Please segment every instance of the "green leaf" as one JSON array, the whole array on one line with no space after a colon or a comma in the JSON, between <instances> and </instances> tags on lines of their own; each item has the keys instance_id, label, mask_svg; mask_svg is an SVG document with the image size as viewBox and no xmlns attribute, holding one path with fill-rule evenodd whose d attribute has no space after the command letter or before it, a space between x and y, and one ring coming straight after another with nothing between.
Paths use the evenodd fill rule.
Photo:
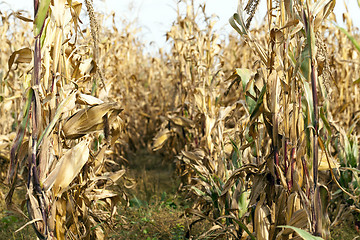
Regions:
<instances>
[{"instance_id":1,"label":"green leaf","mask_svg":"<svg viewBox=\"0 0 360 240\"><path fill-rule=\"evenodd\" d=\"M130 205L130 207L135 207L139 208L142 207L147 206L147 203L144 201L142 201L135 196L133 197L135 198L130 199L129 203Z\"/></svg>"},{"instance_id":2,"label":"green leaf","mask_svg":"<svg viewBox=\"0 0 360 240\"><path fill-rule=\"evenodd\" d=\"M242 157L240 151L235 142L233 139L229 138L230 141L233 147L233 153L231 157L232 162L236 169L237 168L238 168L242 166Z\"/></svg>"},{"instance_id":3,"label":"green leaf","mask_svg":"<svg viewBox=\"0 0 360 240\"><path fill-rule=\"evenodd\" d=\"M281 225L283 226L278 226L278 228L284 227L285 228L289 228L297 232L301 238L302 237L305 240L323 240L323 238L314 236L302 229L296 227L285 225L287 226Z\"/></svg>"},{"instance_id":4,"label":"green leaf","mask_svg":"<svg viewBox=\"0 0 360 240\"><path fill-rule=\"evenodd\" d=\"M206 194L202 191L194 186L192 186L191 189L195 191L195 192L198 196L202 196L206 197Z\"/></svg>"},{"instance_id":5,"label":"green leaf","mask_svg":"<svg viewBox=\"0 0 360 240\"><path fill-rule=\"evenodd\" d=\"M255 73L252 71L248 69L242 68L238 68L236 69L236 73L239 77L240 76L242 83L243 89L245 92L246 88L246 87L248 83L251 79L252 77ZM250 93L254 95L254 93L256 92L253 91L253 92Z\"/></svg>"},{"instance_id":6,"label":"green leaf","mask_svg":"<svg viewBox=\"0 0 360 240\"><path fill-rule=\"evenodd\" d=\"M229 22L232 27L242 36L242 35L247 34L246 28L244 22L236 12L231 18L230 16ZM239 27L240 25L241 29Z\"/></svg>"},{"instance_id":7,"label":"green leaf","mask_svg":"<svg viewBox=\"0 0 360 240\"><path fill-rule=\"evenodd\" d=\"M353 44L358 51L360 52L360 45L350 33L345 29L339 26L335 23L333 23L340 31L344 33Z\"/></svg>"},{"instance_id":8,"label":"green leaf","mask_svg":"<svg viewBox=\"0 0 360 240\"><path fill-rule=\"evenodd\" d=\"M324 108L322 106L320 109L320 116L328 133L330 137L332 134L331 127L325 114Z\"/></svg>"},{"instance_id":9,"label":"green leaf","mask_svg":"<svg viewBox=\"0 0 360 240\"><path fill-rule=\"evenodd\" d=\"M310 49L308 44L303 48L305 49L301 52L300 59L300 64L301 64L300 68L303 75L306 79L306 80L310 81L309 80L310 73L309 75L310 69L310 63L309 65L310 59Z\"/></svg>"},{"instance_id":10,"label":"green leaf","mask_svg":"<svg viewBox=\"0 0 360 240\"><path fill-rule=\"evenodd\" d=\"M243 88L244 94L246 94L247 88L247 86L255 73L255 72L252 71L248 69L242 68L238 68L236 69L236 73L241 79L242 86ZM245 96L246 102L248 107L248 111L251 113L252 113L256 105L256 103L254 99L248 96ZM248 88L248 92L253 96L255 96L256 95L253 87L253 83L250 83L250 85Z\"/></svg>"},{"instance_id":11,"label":"green leaf","mask_svg":"<svg viewBox=\"0 0 360 240\"><path fill-rule=\"evenodd\" d=\"M245 224L240 221L239 220L235 218L231 218L232 220L236 222L239 226L241 228L244 230L245 230L252 240L256 240L255 236L252 234Z\"/></svg>"},{"instance_id":12,"label":"green leaf","mask_svg":"<svg viewBox=\"0 0 360 240\"><path fill-rule=\"evenodd\" d=\"M34 22L34 36L37 37L41 32L45 19L46 18L50 2L50 0L40 0L39 7L38 5L38 10L35 17Z\"/></svg>"},{"instance_id":13,"label":"green leaf","mask_svg":"<svg viewBox=\"0 0 360 240\"><path fill-rule=\"evenodd\" d=\"M255 118L261 114L261 107L263 104L263 100L266 90L266 85L264 85L261 91L254 108L252 112L251 111L251 115L250 119L254 119Z\"/></svg>"},{"instance_id":14,"label":"green leaf","mask_svg":"<svg viewBox=\"0 0 360 240\"><path fill-rule=\"evenodd\" d=\"M239 208L239 217L241 218L248 210L248 205L250 200L249 197L250 193L246 191L243 191L242 187L241 190L242 194L241 194L238 202Z\"/></svg>"}]
</instances>

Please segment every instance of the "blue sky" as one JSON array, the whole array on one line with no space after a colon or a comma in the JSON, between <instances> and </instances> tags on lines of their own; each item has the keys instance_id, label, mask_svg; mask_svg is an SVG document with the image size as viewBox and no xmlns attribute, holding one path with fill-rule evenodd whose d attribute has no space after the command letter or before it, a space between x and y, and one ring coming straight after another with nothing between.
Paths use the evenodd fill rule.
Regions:
<instances>
[{"instance_id":1,"label":"blue sky","mask_svg":"<svg viewBox=\"0 0 360 240\"><path fill-rule=\"evenodd\" d=\"M176 0L94 0L96 10L105 13L115 12L117 16L123 16L129 19L133 19L137 18L139 23L142 27L143 38L149 42L153 41L159 46L163 46L165 42L165 32L170 29L170 27L176 16L175 13ZM206 7L208 15L215 14L218 16L218 23L215 25L217 29L223 33L227 33L232 31L232 28L228 25L228 20L231 15L236 12L238 0L206 0ZM347 5L355 25L360 29L360 8L357 3L357 0L337 0L335 11L338 21L342 21L342 13L345 12L344 1ZM1 4L0 9L9 9L9 7L14 10L24 9L32 12L33 0L0 0ZM266 0L260 0L261 4L259 8L259 13L255 21L261 21L266 9ZM129 11L129 5L133 4L133 10ZM197 2L203 3L205 0L198 0ZM77 1L83 2L82 0Z\"/></svg>"}]
</instances>

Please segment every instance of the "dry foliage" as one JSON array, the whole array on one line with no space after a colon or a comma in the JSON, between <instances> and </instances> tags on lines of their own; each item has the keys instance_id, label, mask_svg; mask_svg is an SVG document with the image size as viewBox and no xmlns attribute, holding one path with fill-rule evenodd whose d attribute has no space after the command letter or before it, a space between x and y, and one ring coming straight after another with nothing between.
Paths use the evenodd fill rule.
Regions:
<instances>
[{"instance_id":1,"label":"dry foliage","mask_svg":"<svg viewBox=\"0 0 360 240\"><path fill-rule=\"evenodd\" d=\"M8 165L7 183L10 189L6 199L9 208L24 215L21 207L14 204L11 197L16 188L26 185L27 192L26 201L28 216L39 238L100 239L107 237L103 225L110 225L118 202L126 203L126 188L131 186L124 177L125 171L122 167L128 154L142 148L161 152L165 159L175 159L178 174L182 177L182 188L194 201L194 206L186 211L212 223L212 227L204 232L201 238L254 239L290 239L298 237L293 229L278 227L285 225L300 228L329 239L330 220L328 211L333 195L338 205L344 197L359 211L359 137L360 130L359 57L360 49L352 36L356 33L349 16L345 15L346 29L339 28L327 19L334 20L333 9L335 0L302 1L298 0L267 1L268 14L264 25L251 29L251 21L259 4L258 0L240 1L238 11L230 19L230 23L241 37L231 35L222 41L214 29L215 19L206 15L205 5L196 6L193 1L179 2L188 9L184 15L177 9L177 18L166 36L171 47L169 53L160 49L156 57L144 54L144 45L138 38L139 29L124 19L121 31L115 25L115 14L109 17L114 21L111 28L99 28L106 19L95 14L91 1L85 1L91 25L83 30L80 18L81 2L63 1L39 1L48 5L41 21L41 15L35 16L34 37L30 34L33 22L20 13L2 13L0 64L8 71L1 70L0 99L0 113L8 120L0 122L0 160ZM117 185L116 192L107 189L113 184Z\"/></svg>"},{"instance_id":2,"label":"dry foliage","mask_svg":"<svg viewBox=\"0 0 360 240\"><path fill-rule=\"evenodd\" d=\"M39 239L76 239L103 239L106 235L101 225L110 225L118 202L127 198L123 190L125 186L123 182L116 192L108 190L109 186L119 183L125 172L118 163L111 160L109 152L115 145L123 124L118 114L123 110L120 104L111 99L104 88L98 88L99 59L95 59L94 48L86 44L92 37L88 29L81 31L79 23L82 4L74 1L40 1L35 1L39 6L34 22L34 38L29 35L30 26L18 20L32 21L17 13L2 16L2 36L16 41L4 40L2 59L3 66L8 66L8 72L3 74L1 85L1 108L2 116L8 116L8 121L1 122L2 146L1 152L8 164L8 173L6 181L10 189L6 199L8 208L25 216L22 208L13 203L12 196L16 189L26 183L27 195L25 199L29 219ZM16 20L16 29L10 29L10 21Z\"/></svg>"}]
</instances>

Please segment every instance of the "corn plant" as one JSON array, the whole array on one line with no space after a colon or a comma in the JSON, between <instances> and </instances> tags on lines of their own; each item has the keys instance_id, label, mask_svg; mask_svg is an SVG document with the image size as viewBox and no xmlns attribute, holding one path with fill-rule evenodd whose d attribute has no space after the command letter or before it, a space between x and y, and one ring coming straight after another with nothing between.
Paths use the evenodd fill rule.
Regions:
<instances>
[{"instance_id":1,"label":"corn plant","mask_svg":"<svg viewBox=\"0 0 360 240\"><path fill-rule=\"evenodd\" d=\"M98 93L96 74L101 77L99 68L95 33L91 34L95 46L81 45L77 43L80 34L78 30L82 4L70 1L42 1L34 0L34 49L24 48L14 51L8 60L9 70L4 79L11 78L12 65L17 62L27 63L30 67L23 73L23 88L24 100L15 137L11 148L9 169L7 179L10 188L6 201L8 208L23 214L22 209L12 202L12 195L21 182L26 182L26 202L29 221L32 224L38 238L43 239L69 239L91 238L102 239L106 236L103 225L110 225L112 217L116 212L116 205L122 198L121 194L105 189L118 181L125 173L124 169L108 172L106 164L106 149L114 146L116 134L121 126L117 115L123 110L117 102L104 101L97 97ZM93 12L90 16L92 22L96 21ZM91 14L91 3L87 1L88 9ZM95 57L88 57L91 52Z\"/></svg>"}]
</instances>

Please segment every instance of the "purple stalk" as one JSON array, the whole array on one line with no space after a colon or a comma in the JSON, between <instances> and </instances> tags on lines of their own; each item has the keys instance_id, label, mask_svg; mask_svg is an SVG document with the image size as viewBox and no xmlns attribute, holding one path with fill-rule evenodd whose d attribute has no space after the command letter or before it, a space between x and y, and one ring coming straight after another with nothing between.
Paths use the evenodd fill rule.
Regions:
<instances>
[{"instance_id":1,"label":"purple stalk","mask_svg":"<svg viewBox=\"0 0 360 240\"><path fill-rule=\"evenodd\" d=\"M284 174L285 172L285 178L286 178L288 170L288 164L287 149L287 140L285 140L284 147L284 154L283 152L284 158L284 165L285 169Z\"/></svg>"},{"instance_id":2,"label":"purple stalk","mask_svg":"<svg viewBox=\"0 0 360 240\"><path fill-rule=\"evenodd\" d=\"M294 172L295 156L295 148L293 148L291 149L290 158L290 166L288 166L292 169L290 169L291 173L291 179L288 185L289 190L290 192L293 186L294 178Z\"/></svg>"},{"instance_id":3,"label":"purple stalk","mask_svg":"<svg viewBox=\"0 0 360 240\"><path fill-rule=\"evenodd\" d=\"M314 117L313 126L314 124L313 139L313 165L314 187L314 193L315 193L313 197L314 206L315 228L315 235L321 236L322 228L322 223L320 222L321 218L320 219L321 209L320 193L321 192L317 191L318 183L318 103L316 83L317 83L316 75L315 70L314 61L315 60L311 59L311 73L312 91L313 99Z\"/></svg>"},{"instance_id":4,"label":"purple stalk","mask_svg":"<svg viewBox=\"0 0 360 240\"><path fill-rule=\"evenodd\" d=\"M313 143L313 148L314 146L313 155L313 165L314 185L314 189L316 189L318 180L318 143L317 139L318 135L318 102L316 86L316 79L314 63L313 59L311 59L311 72L312 92L313 97L314 117L314 121L313 123L314 127L313 138L314 136Z\"/></svg>"},{"instance_id":5,"label":"purple stalk","mask_svg":"<svg viewBox=\"0 0 360 240\"><path fill-rule=\"evenodd\" d=\"M304 9L303 12L304 27L307 37L307 43L310 48L310 53L311 75L310 73L312 91L313 103L313 124L314 128L313 135L313 183L314 183L312 191L314 193L312 197L313 220L314 230L314 234L320 236L321 234L321 228L322 228L320 220L320 210L321 206L320 200L319 191L316 190L318 186L318 108L317 85L317 81L315 65L315 61L313 58L313 53L314 49L312 49L312 34L311 30L312 17L309 11L306 13Z\"/></svg>"},{"instance_id":6,"label":"purple stalk","mask_svg":"<svg viewBox=\"0 0 360 240\"><path fill-rule=\"evenodd\" d=\"M279 155L278 151L277 146L274 146L274 161L277 167L278 165L279 167ZM275 173L278 181L279 180L280 180L279 174L276 168L275 169L276 170Z\"/></svg>"},{"instance_id":7,"label":"purple stalk","mask_svg":"<svg viewBox=\"0 0 360 240\"><path fill-rule=\"evenodd\" d=\"M44 193L41 188L37 168L37 160L40 162L41 160L37 158L37 146L39 131L39 124L41 116L41 108L38 93L38 87L40 83L41 61L41 48L40 39L43 28L42 28L39 34L35 38L34 63L33 75L32 88L33 93L31 101L32 101L31 117L32 121L32 130L31 134L32 140L32 149L29 158L29 167L28 188L33 187L30 189L30 193L35 195L39 205L42 216L44 227L42 232L37 228L37 224L33 223L33 226L37 235L41 239L45 239L48 233L47 214L45 199ZM35 20L38 10L39 4L39 0L34 0L34 18ZM28 199L28 211L31 219L35 216L31 216L31 205Z\"/></svg>"}]
</instances>

